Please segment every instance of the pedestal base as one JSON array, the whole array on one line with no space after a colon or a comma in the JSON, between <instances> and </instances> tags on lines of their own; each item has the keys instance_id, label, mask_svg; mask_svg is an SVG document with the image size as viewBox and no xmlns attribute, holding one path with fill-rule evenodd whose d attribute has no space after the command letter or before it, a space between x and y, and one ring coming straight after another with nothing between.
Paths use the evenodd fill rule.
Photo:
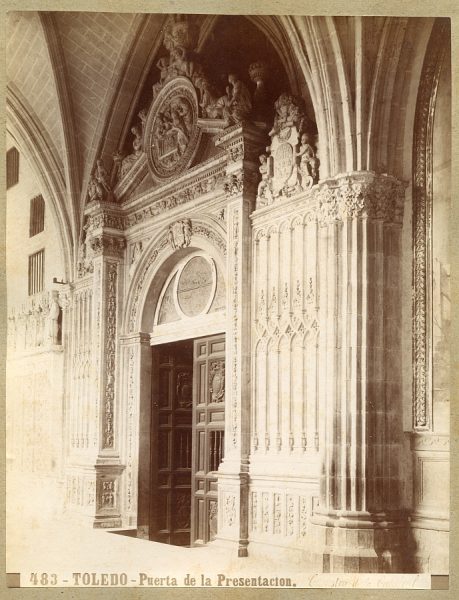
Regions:
<instances>
[{"instance_id":1,"label":"pedestal base","mask_svg":"<svg viewBox=\"0 0 459 600\"><path fill-rule=\"evenodd\" d=\"M394 521L384 520L371 521L364 518L352 520L344 518L331 519L324 517L318 517L313 523L311 529L311 535L314 552L322 556L322 572L371 573L399 573L416 572L412 561L414 542L411 529L406 519Z\"/></svg>"}]
</instances>

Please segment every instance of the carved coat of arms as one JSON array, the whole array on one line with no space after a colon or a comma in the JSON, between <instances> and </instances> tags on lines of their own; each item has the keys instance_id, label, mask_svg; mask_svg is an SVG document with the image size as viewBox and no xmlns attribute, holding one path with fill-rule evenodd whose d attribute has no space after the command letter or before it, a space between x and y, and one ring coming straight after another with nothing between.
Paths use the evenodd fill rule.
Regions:
<instances>
[{"instance_id":1,"label":"carved coat of arms","mask_svg":"<svg viewBox=\"0 0 459 600\"><path fill-rule=\"evenodd\" d=\"M191 241L192 231L192 224L190 219L184 219L177 221L170 225L168 235L169 241L173 249L184 248L189 246Z\"/></svg>"}]
</instances>

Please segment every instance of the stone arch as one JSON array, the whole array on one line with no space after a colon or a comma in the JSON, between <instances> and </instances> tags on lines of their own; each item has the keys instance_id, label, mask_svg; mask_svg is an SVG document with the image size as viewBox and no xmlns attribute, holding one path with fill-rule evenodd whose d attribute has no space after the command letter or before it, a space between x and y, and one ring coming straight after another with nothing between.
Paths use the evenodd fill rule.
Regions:
<instances>
[{"instance_id":1,"label":"stone arch","mask_svg":"<svg viewBox=\"0 0 459 600\"><path fill-rule=\"evenodd\" d=\"M49 205L56 219L60 246L63 253L65 274L68 281L72 279L74 260L75 234L75 224L65 202L66 196L65 183L61 175L61 170L53 152L42 133L43 127L28 106L26 101L14 86L10 84L7 89L7 104L8 130L31 165L42 193Z\"/></svg>"},{"instance_id":2,"label":"stone arch","mask_svg":"<svg viewBox=\"0 0 459 600\"><path fill-rule=\"evenodd\" d=\"M162 288L171 270L178 261L196 250L201 250L209 254L216 262L222 273L226 274L226 246L225 233L222 226L218 226L209 219L192 219L192 233L189 245L183 248L174 249L169 240L169 225L164 227L153 237L135 271L128 291L126 309L123 321L123 329L126 333L143 332L151 331L155 309Z\"/></svg>"}]
</instances>

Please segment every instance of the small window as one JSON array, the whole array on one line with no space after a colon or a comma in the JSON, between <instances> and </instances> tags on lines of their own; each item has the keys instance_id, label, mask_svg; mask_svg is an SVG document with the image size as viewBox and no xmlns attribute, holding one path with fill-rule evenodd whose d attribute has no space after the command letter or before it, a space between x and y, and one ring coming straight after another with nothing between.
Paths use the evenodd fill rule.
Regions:
<instances>
[{"instance_id":1,"label":"small window","mask_svg":"<svg viewBox=\"0 0 459 600\"><path fill-rule=\"evenodd\" d=\"M29 256L28 275L28 292L29 296L37 293L42 291L44 286L44 249L43 249Z\"/></svg>"},{"instance_id":2,"label":"small window","mask_svg":"<svg viewBox=\"0 0 459 600\"><path fill-rule=\"evenodd\" d=\"M8 150L6 155L7 163L7 189L8 189L17 184L19 180L19 154L18 150L14 147L13 147Z\"/></svg>"},{"instance_id":3,"label":"small window","mask_svg":"<svg viewBox=\"0 0 459 600\"><path fill-rule=\"evenodd\" d=\"M32 237L36 235L44 230L44 225L45 205L43 197L39 195L31 199L30 206L30 217L29 236Z\"/></svg>"}]
</instances>

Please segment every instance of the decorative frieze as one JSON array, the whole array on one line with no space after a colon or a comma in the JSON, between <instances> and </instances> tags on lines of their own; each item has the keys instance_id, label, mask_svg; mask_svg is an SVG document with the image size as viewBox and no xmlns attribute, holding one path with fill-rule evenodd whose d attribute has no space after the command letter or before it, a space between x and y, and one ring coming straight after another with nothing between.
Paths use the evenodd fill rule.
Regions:
<instances>
[{"instance_id":1,"label":"decorative frieze","mask_svg":"<svg viewBox=\"0 0 459 600\"><path fill-rule=\"evenodd\" d=\"M197 175L187 182L183 182L179 190L175 187L162 193L167 195L163 198L153 201L147 206L124 217L124 227L128 228L141 223L167 211L192 201L200 196L213 192L221 186L225 177L224 170L224 165L219 165L203 174Z\"/></svg>"},{"instance_id":2,"label":"decorative frieze","mask_svg":"<svg viewBox=\"0 0 459 600\"><path fill-rule=\"evenodd\" d=\"M108 228L120 230L122 231L124 228L124 219L120 214L116 214L111 211L102 209L102 211L94 214L89 215L89 230L91 231L102 228Z\"/></svg>"},{"instance_id":3,"label":"decorative frieze","mask_svg":"<svg viewBox=\"0 0 459 600\"><path fill-rule=\"evenodd\" d=\"M46 291L32 296L22 305L12 308L8 316L8 349L13 352L44 348L60 345L62 341L61 322L61 302L57 291Z\"/></svg>"}]
</instances>

